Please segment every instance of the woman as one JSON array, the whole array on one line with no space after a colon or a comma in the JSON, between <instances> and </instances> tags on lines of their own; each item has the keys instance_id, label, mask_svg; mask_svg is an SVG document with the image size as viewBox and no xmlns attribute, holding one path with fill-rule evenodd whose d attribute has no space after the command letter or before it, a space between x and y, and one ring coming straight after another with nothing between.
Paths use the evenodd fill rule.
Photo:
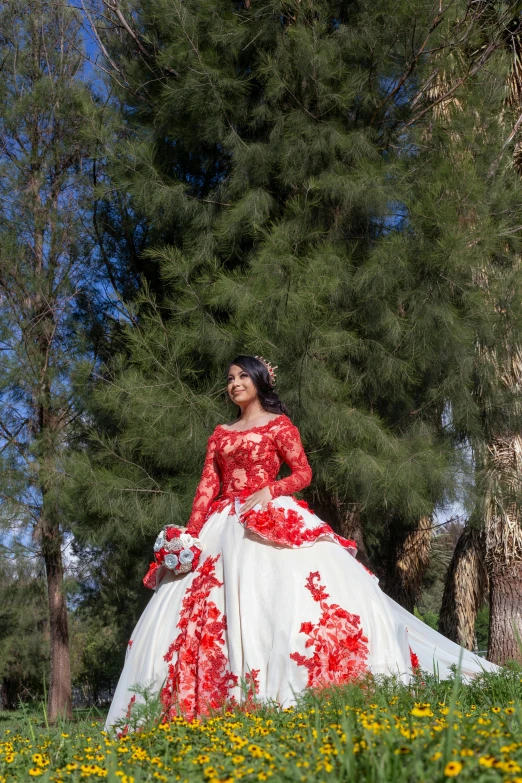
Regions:
<instances>
[{"instance_id":1,"label":"woman","mask_svg":"<svg viewBox=\"0 0 522 783\"><path fill-rule=\"evenodd\" d=\"M368 672L395 675L407 683L416 666L448 677L451 665L461 663L462 674L468 677L497 667L462 649L418 620L382 592L375 577L355 558L356 544L338 535L293 494L311 483L311 471L298 434L275 390L275 369L261 357L237 356L228 368L228 394L241 413L232 424L218 425L209 439L203 471L186 532L200 540L201 555L196 569L182 577L154 563L144 581L156 591L135 628L107 721L107 728L128 715L135 698L130 688L147 684L160 691L166 717L181 711L191 718L234 698L238 703L245 698L273 699L285 707L295 702L295 695L308 686L347 682ZM275 479L283 461L291 468L290 477Z\"/></svg>"}]
</instances>

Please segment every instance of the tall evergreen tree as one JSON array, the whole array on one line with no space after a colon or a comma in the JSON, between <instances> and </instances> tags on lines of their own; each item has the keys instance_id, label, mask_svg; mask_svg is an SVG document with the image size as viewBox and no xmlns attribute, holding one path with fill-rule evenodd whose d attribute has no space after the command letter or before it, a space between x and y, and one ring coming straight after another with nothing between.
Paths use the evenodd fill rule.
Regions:
<instances>
[{"instance_id":1,"label":"tall evergreen tree","mask_svg":"<svg viewBox=\"0 0 522 783\"><path fill-rule=\"evenodd\" d=\"M44 564L48 598L50 654L49 718L71 712L71 691L68 626L62 551L66 531L59 490L63 475L61 459L78 412L72 382L78 366L88 355L87 325L82 315L92 307L94 289L90 264L93 247L87 228L90 217L89 185L86 168L87 146L82 137L91 97L80 78L82 66L82 34L79 18L62 3L40 0L3 4L0 13L0 98L2 105L0 124L0 328L2 344L0 382L0 515L3 539L25 546Z\"/></svg>"},{"instance_id":2,"label":"tall evergreen tree","mask_svg":"<svg viewBox=\"0 0 522 783\"><path fill-rule=\"evenodd\" d=\"M19 705L19 701L33 700L43 696L45 684L48 680L49 644L49 630L45 583L39 568L25 551L16 548L7 554L4 549L0 564L0 593L2 600L0 612L0 709L14 709Z\"/></svg>"},{"instance_id":3,"label":"tall evergreen tree","mask_svg":"<svg viewBox=\"0 0 522 783\"><path fill-rule=\"evenodd\" d=\"M107 6L139 50L139 57L123 59L121 37L98 31L115 79L125 95L130 143L114 152L114 182L131 192L134 206L165 239L147 250L147 257L160 266L163 282L160 302L145 290L137 305L137 325L128 334L129 359L115 360L94 400L100 425L91 456L76 465L76 492L91 519L103 519L102 536L146 539L171 517L186 519L207 434L227 409L222 393L226 363L237 351L263 354L279 365L280 390L301 429L314 469L313 499L334 524L362 531L371 557L387 559L381 543L393 530L428 530L433 509L451 496L459 457L452 445L480 429L480 411L473 389L477 336L491 329L496 312L476 277L492 254L510 259L519 200L509 170L500 170L493 184L485 176L503 140L495 125L503 86L502 38L514 7L504 5L496 17L483 5L452 4L434 15L431 3L341 3L318 0L302 3L230 4L221 0L152 3L140 0L126 18L120 6ZM459 81L433 97L433 84L463 46L475 53ZM432 111L453 96L457 88L468 109L452 119L453 136L447 133L445 113ZM464 154L447 155L453 144L480 149L479 162ZM483 125L491 129L488 146L481 149ZM472 202L476 219L471 222L465 206Z\"/></svg>"}]
</instances>

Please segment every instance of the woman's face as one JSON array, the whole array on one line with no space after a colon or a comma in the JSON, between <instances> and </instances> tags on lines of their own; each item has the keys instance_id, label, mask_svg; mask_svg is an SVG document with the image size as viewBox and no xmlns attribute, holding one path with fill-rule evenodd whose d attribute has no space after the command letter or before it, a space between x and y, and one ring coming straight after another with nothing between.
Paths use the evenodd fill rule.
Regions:
<instances>
[{"instance_id":1,"label":"woman's face","mask_svg":"<svg viewBox=\"0 0 522 783\"><path fill-rule=\"evenodd\" d=\"M257 398L257 391L255 385L246 371L239 366L232 364L229 368L227 379L227 389L231 400L236 404L240 406L247 405Z\"/></svg>"}]
</instances>

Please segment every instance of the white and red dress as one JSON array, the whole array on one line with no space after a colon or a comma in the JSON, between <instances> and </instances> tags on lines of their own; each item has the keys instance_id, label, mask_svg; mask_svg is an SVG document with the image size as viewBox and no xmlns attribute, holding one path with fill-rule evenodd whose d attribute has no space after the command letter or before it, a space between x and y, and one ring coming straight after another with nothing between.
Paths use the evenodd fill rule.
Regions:
<instances>
[{"instance_id":1,"label":"white and red dress","mask_svg":"<svg viewBox=\"0 0 522 783\"><path fill-rule=\"evenodd\" d=\"M163 568L161 575L154 563L143 582L156 590L137 624L129 642L125 663L107 719L107 728L128 714L136 698L131 689L136 685L148 685L160 692L166 718L180 711L190 718L205 713L229 700L240 702L256 693L256 698L289 707L304 688L347 682L367 673L396 675L407 683L416 665L447 678L451 665L460 663L464 677L496 668L432 630L382 592L375 577L355 558L356 543L339 536L302 501L292 496L311 482L311 472L297 429L286 415L280 415L266 424L238 432L219 425L209 439L207 452L187 531L199 539L202 550L197 569L181 577ZM266 509L240 513L241 501L267 485L273 498ZM290 477L275 480L283 462L291 468Z\"/></svg>"}]
</instances>

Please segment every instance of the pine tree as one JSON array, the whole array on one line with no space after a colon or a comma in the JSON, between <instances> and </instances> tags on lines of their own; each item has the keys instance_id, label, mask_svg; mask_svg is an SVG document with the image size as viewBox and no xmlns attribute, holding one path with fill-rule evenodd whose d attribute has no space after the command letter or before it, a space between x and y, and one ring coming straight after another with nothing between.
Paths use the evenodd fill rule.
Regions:
<instances>
[{"instance_id":1,"label":"pine tree","mask_svg":"<svg viewBox=\"0 0 522 783\"><path fill-rule=\"evenodd\" d=\"M493 184L486 176L503 142L496 123L504 81L501 37L513 10L508 4L496 18L488 9L457 4L434 16L431 3L341 3L229 4L221 1L152 3L141 0L125 18L141 56L123 59L121 38L99 30L125 98L130 143L114 152L114 182L131 194L134 207L164 238L147 249L147 258L160 267L164 287L159 300L145 290L136 305L137 325L129 329L126 357L114 362L95 400L99 427L90 458L77 465L76 495L92 519L103 520L102 537L149 537L170 518L186 519L207 435L215 422L232 414L222 394L226 364L236 352L263 354L279 365L280 390L300 428L314 467L313 501L330 512L329 521L363 533L370 557L387 559L383 542L400 527L405 535L427 525L436 506L451 498L460 461L454 445L480 430L480 407L473 394L477 338L492 328L496 312L477 278L493 254L511 261L519 197L508 170L500 169ZM458 98L467 108L453 117L449 135L444 109L456 90L454 83L434 96L431 88L462 48L462 40L474 56L460 75ZM107 5L108 15L122 16L122 8ZM482 144L483 126L490 130L487 147Z\"/></svg>"},{"instance_id":2,"label":"pine tree","mask_svg":"<svg viewBox=\"0 0 522 783\"><path fill-rule=\"evenodd\" d=\"M45 684L48 680L49 643L48 622L45 582L35 565L27 556L27 552L16 547L9 552L3 551L3 556L0 560L0 593L2 597L2 605L0 611L0 709L14 709L19 706L19 701L29 701L43 697Z\"/></svg>"},{"instance_id":3,"label":"pine tree","mask_svg":"<svg viewBox=\"0 0 522 783\"><path fill-rule=\"evenodd\" d=\"M63 478L62 456L69 443L72 422L79 412L73 388L74 375L81 363L93 359L89 341L89 320L84 318L94 304L94 269L90 267L94 247L89 235L90 205L87 159L88 147L83 131L91 109L91 97L82 80L82 37L80 19L63 4L35 0L4 4L0 12L0 98L3 106L0 122L0 326L2 345L0 392L2 407L0 415L0 515L3 539L26 547L45 567L49 614L50 676L48 714L51 720L71 711L71 690L68 624L62 551L66 531L60 489Z\"/></svg>"}]
</instances>

